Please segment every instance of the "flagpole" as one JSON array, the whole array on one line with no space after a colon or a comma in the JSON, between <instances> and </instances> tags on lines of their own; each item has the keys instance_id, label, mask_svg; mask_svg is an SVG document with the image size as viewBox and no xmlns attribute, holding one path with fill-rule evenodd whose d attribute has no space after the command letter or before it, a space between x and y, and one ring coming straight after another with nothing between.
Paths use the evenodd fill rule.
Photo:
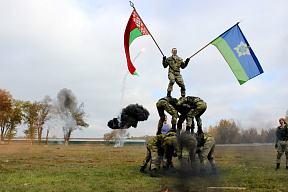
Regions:
<instances>
[{"instance_id":1,"label":"flagpole","mask_svg":"<svg viewBox=\"0 0 288 192\"><path fill-rule=\"evenodd\" d=\"M164 55L162 51L159 46L150 32L143 21L140 16L136 10L136 8L134 6L133 2L129 1L130 2L130 6L134 9L141 21L149 33L152 38L154 42L158 48L162 55L163 57Z\"/></svg>"},{"instance_id":2,"label":"flagpole","mask_svg":"<svg viewBox=\"0 0 288 192\"><path fill-rule=\"evenodd\" d=\"M239 22L238 22L227 30L217 37L210 42L206 45L191 56L189 57L190 59L201 51L209 45L211 44L211 42L220 36L228 31L236 25L238 25L241 21L245 20L244 19L242 20Z\"/></svg>"},{"instance_id":3,"label":"flagpole","mask_svg":"<svg viewBox=\"0 0 288 192\"><path fill-rule=\"evenodd\" d=\"M210 41L209 43L195 53L191 56L189 57L190 59L201 51L209 45L210 45Z\"/></svg>"}]
</instances>

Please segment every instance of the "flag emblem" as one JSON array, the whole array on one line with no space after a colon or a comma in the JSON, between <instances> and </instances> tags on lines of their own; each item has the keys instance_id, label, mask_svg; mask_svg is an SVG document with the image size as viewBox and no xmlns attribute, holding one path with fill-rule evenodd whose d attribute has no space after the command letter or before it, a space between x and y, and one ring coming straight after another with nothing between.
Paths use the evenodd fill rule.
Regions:
<instances>
[{"instance_id":1,"label":"flag emblem","mask_svg":"<svg viewBox=\"0 0 288 192\"><path fill-rule=\"evenodd\" d=\"M241 41L239 45L233 49L236 50L238 54L238 58L239 57L243 55L243 56L247 55L245 54L250 55L249 49L247 45L248 44L245 44Z\"/></svg>"}]
</instances>

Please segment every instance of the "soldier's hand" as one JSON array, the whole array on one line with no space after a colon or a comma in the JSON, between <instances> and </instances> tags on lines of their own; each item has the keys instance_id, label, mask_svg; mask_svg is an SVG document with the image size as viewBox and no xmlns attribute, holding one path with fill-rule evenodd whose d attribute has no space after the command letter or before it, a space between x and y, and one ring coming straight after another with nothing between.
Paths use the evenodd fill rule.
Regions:
<instances>
[{"instance_id":1,"label":"soldier's hand","mask_svg":"<svg viewBox=\"0 0 288 192\"><path fill-rule=\"evenodd\" d=\"M163 56L163 63L166 59L166 56Z\"/></svg>"},{"instance_id":2,"label":"soldier's hand","mask_svg":"<svg viewBox=\"0 0 288 192\"><path fill-rule=\"evenodd\" d=\"M187 58L185 61L186 66L189 62L191 60L189 59L191 58Z\"/></svg>"},{"instance_id":3,"label":"soldier's hand","mask_svg":"<svg viewBox=\"0 0 288 192\"><path fill-rule=\"evenodd\" d=\"M275 149L278 149L278 143L275 143Z\"/></svg>"}]
</instances>

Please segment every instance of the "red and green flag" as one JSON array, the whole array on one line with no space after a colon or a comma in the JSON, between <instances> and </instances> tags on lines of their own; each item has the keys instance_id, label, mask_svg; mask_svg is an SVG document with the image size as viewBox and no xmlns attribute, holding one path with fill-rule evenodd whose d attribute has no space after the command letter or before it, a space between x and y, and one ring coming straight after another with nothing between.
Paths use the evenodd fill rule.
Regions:
<instances>
[{"instance_id":1,"label":"red and green flag","mask_svg":"<svg viewBox=\"0 0 288 192\"><path fill-rule=\"evenodd\" d=\"M130 73L133 75L138 75L136 71L136 69L131 61L130 56L130 51L129 49L130 45L134 39L140 36L145 35L150 35L149 32L139 16L138 15L135 9L134 9L131 15L127 24L126 29L124 35L124 45L127 61L128 68Z\"/></svg>"}]
</instances>

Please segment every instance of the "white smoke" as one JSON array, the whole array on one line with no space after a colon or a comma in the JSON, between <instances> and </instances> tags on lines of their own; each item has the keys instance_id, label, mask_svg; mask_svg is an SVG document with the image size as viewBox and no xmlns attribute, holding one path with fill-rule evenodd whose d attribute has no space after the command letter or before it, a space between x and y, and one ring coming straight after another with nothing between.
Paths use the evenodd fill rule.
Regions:
<instances>
[{"instance_id":1,"label":"white smoke","mask_svg":"<svg viewBox=\"0 0 288 192\"><path fill-rule=\"evenodd\" d=\"M120 109L122 109L124 105L123 103L125 94L126 85L126 81L129 74L129 72L128 70L126 74L125 74L123 79L122 82L121 96L120 103ZM136 59L141 55L141 53L145 51L145 50L143 47L138 53L134 59L133 59L132 63L135 63Z\"/></svg>"}]
</instances>

